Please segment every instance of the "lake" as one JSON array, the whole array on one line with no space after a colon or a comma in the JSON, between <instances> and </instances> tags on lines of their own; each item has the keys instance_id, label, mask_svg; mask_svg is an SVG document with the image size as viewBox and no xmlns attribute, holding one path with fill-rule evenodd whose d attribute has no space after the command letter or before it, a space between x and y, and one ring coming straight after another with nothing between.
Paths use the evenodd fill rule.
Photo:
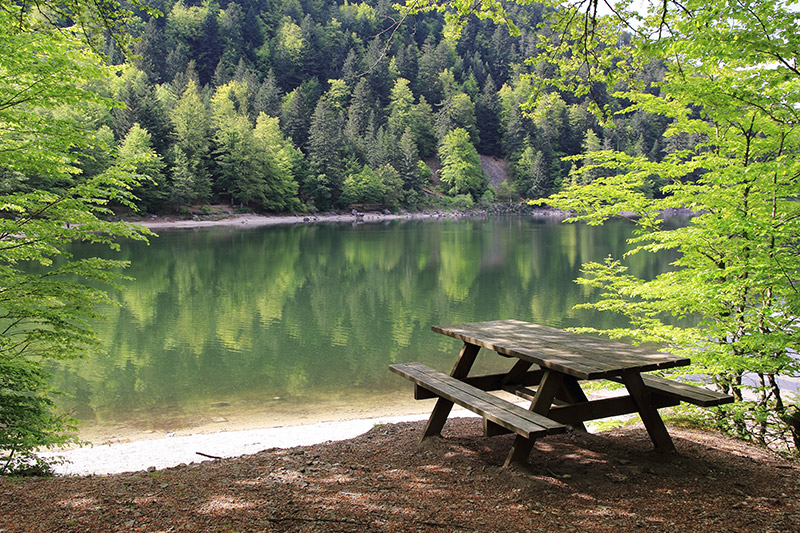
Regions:
<instances>
[{"instance_id":1,"label":"lake","mask_svg":"<svg viewBox=\"0 0 800 533\"><path fill-rule=\"evenodd\" d=\"M414 403L410 384L387 370L389 363L419 361L448 373L460 348L458 341L431 332L430 325L511 318L557 327L620 325L615 316L571 308L593 297L591 291L574 283L582 262L622 256L634 226L621 220L599 227L538 221L523 216L434 221L398 221L364 224L316 224L252 228L222 227L162 232L148 244L125 243L120 252L105 256L132 260L127 273L135 278L114 294L123 306L104 309L107 319L96 326L109 351L105 355L64 363L57 373L55 386L71 395L61 403L85 423L82 435L92 440L146 432L182 432L274 426L348 418L429 411L430 403ZM627 260L633 274L650 277L668 268L670 256L642 254ZM492 356L478 359L477 370L498 370L507 361Z\"/></svg>"}]
</instances>

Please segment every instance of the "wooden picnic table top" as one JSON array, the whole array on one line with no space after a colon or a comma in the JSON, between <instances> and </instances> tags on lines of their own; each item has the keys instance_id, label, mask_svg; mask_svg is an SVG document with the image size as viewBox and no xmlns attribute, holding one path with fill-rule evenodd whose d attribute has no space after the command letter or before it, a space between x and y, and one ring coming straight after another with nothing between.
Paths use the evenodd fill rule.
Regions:
<instances>
[{"instance_id":1,"label":"wooden picnic table top","mask_svg":"<svg viewBox=\"0 0 800 533\"><path fill-rule=\"evenodd\" d=\"M461 340L467 343L493 350L502 355L516 358L537 364L544 369L554 370L581 379L600 379L619 376L626 371L643 372L689 365L690 359L642 347L638 347L611 340L581 335L517 320L499 320L493 321L437 326L432 326L433 331Z\"/></svg>"}]
</instances>

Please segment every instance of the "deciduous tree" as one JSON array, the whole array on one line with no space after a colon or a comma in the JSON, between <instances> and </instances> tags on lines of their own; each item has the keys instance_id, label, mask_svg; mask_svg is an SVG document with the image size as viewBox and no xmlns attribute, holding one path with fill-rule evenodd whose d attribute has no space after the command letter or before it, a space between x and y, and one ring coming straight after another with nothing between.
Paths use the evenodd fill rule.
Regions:
<instances>
[{"instance_id":1,"label":"deciduous tree","mask_svg":"<svg viewBox=\"0 0 800 533\"><path fill-rule=\"evenodd\" d=\"M0 474L35 463L34 451L39 447L57 445L74 440L73 421L55 409L46 367L51 360L78 357L98 351L100 345L89 323L97 318L94 305L109 298L94 282L113 282L124 262L91 257L75 258L69 253L70 242L83 241L114 246L118 238L142 238L147 232L140 227L106 220L110 202L132 206L131 187L136 186L135 160L119 162L91 177L80 176L77 153L90 148L101 150L90 131L72 118L56 118L52 111L71 105L112 105L87 87L92 82L106 78L112 73L97 56L103 24L124 48L128 40L118 32L128 15L116 7L79 2L30 4L0 0L0 178L6 183L24 181L26 176L36 174L63 181L69 176L71 185L54 192L41 190L16 193L13 186L5 188L0 199L0 401ZM56 28L47 22L66 15L74 26Z\"/></svg>"},{"instance_id":2,"label":"deciduous tree","mask_svg":"<svg viewBox=\"0 0 800 533\"><path fill-rule=\"evenodd\" d=\"M545 53L539 58L555 76L533 77L532 107L553 101L553 90L589 97L597 116L607 121L615 110L597 89L614 90L626 113L645 111L670 122L665 135L697 141L660 159L611 150L591 152L594 163L582 166L578 173L600 168L607 173L584 185L580 180L547 202L578 214L573 219L598 224L621 213L634 213L638 230L628 254L675 250L680 254L672 270L647 281L631 275L618 257L585 265L583 283L601 290L601 299L585 306L623 314L630 320L630 327L604 331L612 336L659 343L666 348L692 357L691 373L702 374L738 399L717 419L721 425L768 445L800 444L800 407L780 386L780 377L800 375L800 250L797 243L800 232L800 70L796 67L800 46L800 15L788 2L769 0L675 1L621 2L556 0L544 2L552 8L550 24L555 39L542 41ZM684 226L665 225L660 213L673 208L691 208L696 215ZM641 73L654 63L665 68L665 79L655 89ZM652 175L669 182L656 197L647 193ZM500 4L492 4L487 15L508 22ZM466 14L468 5L453 1L443 8ZM674 319L693 316L696 325L675 324ZM597 9L606 6L610 14L602 17Z\"/></svg>"},{"instance_id":3,"label":"deciduous tree","mask_svg":"<svg viewBox=\"0 0 800 533\"><path fill-rule=\"evenodd\" d=\"M464 128L458 128L445 135L439 150L439 156L442 166L440 173L441 181L448 186L448 193L454 196L460 194L470 194L473 199L481 197L488 183L488 178L480 163L480 157L470 141L469 133Z\"/></svg>"}]
</instances>

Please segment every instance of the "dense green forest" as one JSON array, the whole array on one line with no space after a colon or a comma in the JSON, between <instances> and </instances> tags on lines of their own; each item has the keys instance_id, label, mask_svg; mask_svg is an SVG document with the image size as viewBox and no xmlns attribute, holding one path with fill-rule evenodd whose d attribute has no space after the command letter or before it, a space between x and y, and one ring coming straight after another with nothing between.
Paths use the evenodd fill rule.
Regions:
<instances>
[{"instance_id":1,"label":"dense green forest","mask_svg":"<svg viewBox=\"0 0 800 533\"><path fill-rule=\"evenodd\" d=\"M351 3L334 0L253 0L202 2L160 0L152 5L163 13L161 17L138 11L128 30L139 39L131 65L109 44L105 53L122 68L118 76L100 91L126 105L110 111L99 107L73 110L121 162L152 149L158 157L137 166L138 173L151 178L136 190L142 210L153 212L185 211L212 202L270 212L339 210L355 204L411 209L435 205L464 207L493 201L545 197L573 178L569 172L583 161L564 161L562 157L613 148L659 161L667 152L680 148L681 137L664 144L665 121L639 111L617 116L603 127L588 110L590 100L614 112L625 107L608 96L601 85L584 98L554 92L527 109L521 108L532 92L526 74L542 74L547 63L537 62L543 6L511 6L522 33L513 38L507 28L472 17L458 41L443 38L444 17L434 13L403 18L387 0ZM480 166L480 155L504 159L509 179L494 189ZM83 177L98 174L114 162L98 153L82 157ZM664 70L656 64L641 73L647 83L660 81ZM59 187L32 177L19 186L32 189Z\"/></svg>"}]
</instances>

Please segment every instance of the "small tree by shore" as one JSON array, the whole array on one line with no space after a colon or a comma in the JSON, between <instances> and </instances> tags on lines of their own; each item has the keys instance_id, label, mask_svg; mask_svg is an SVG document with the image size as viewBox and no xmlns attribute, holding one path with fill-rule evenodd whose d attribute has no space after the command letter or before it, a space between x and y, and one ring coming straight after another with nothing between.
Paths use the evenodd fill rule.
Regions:
<instances>
[{"instance_id":1,"label":"small tree by shore","mask_svg":"<svg viewBox=\"0 0 800 533\"><path fill-rule=\"evenodd\" d=\"M35 8L27 4L0 0L0 181L3 189L0 195L0 473L30 469L47 469L33 454L37 449L75 441L74 423L68 416L56 410L46 368L52 360L81 357L95 352L101 347L89 323L98 318L94 305L109 301L108 296L97 284L114 284L126 262L91 257L77 258L70 254L70 243L86 242L115 247L119 238L143 239L150 233L142 227L109 220L111 204L134 208L133 190L143 177L136 173L156 161L153 151L137 152L131 150L105 170L86 180L80 173L78 153L107 154L108 147L96 141L93 134L67 110L73 105L108 107L114 104L85 87L113 73L92 49L103 23L123 47L126 39L119 31L126 15L116 7L98 11L95 4L42 2ZM47 22L68 16L76 23L73 27L57 27ZM51 184L46 191L27 184L30 179Z\"/></svg>"}]
</instances>

